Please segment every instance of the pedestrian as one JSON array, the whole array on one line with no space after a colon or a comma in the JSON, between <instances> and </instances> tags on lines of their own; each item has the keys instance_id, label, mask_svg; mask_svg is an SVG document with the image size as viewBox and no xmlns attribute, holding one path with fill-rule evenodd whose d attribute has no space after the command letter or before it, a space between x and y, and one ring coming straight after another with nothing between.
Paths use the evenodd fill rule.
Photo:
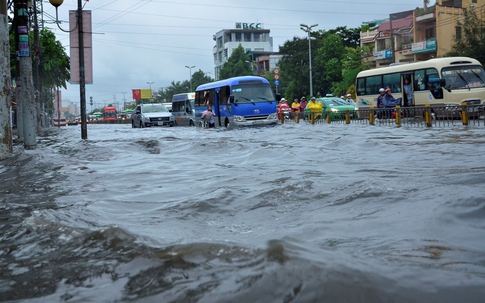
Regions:
<instances>
[{"instance_id":1,"label":"pedestrian","mask_svg":"<svg viewBox=\"0 0 485 303\"><path fill-rule=\"evenodd\" d=\"M413 93L412 84L411 86L409 78L405 78L404 81L404 87L403 85L404 91L404 107L408 107L408 106L412 105Z\"/></svg>"},{"instance_id":2,"label":"pedestrian","mask_svg":"<svg viewBox=\"0 0 485 303\"><path fill-rule=\"evenodd\" d=\"M356 104L355 101L352 99L351 94L347 94L347 99L345 100L349 105L353 105L355 108Z\"/></svg>"},{"instance_id":3,"label":"pedestrian","mask_svg":"<svg viewBox=\"0 0 485 303\"><path fill-rule=\"evenodd\" d=\"M310 118L311 122L313 123L316 119L321 118L323 109L323 104L319 102L317 102L315 97L311 97L311 101L309 102L307 106L311 113L309 114L311 115Z\"/></svg>"},{"instance_id":4,"label":"pedestrian","mask_svg":"<svg viewBox=\"0 0 485 303\"><path fill-rule=\"evenodd\" d=\"M215 115L212 110L212 107L209 105L206 110L202 112L201 119L202 119L206 122L208 122L208 127L210 128L214 128L215 126L215 122L214 117Z\"/></svg>"}]
</instances>

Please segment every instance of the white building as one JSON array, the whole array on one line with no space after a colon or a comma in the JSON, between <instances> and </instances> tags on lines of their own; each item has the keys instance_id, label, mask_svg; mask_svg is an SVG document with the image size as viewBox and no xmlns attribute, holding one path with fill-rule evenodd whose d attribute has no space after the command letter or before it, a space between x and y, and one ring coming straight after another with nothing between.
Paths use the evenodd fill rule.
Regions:
<instances>
[{"instance_id":1,"label":"white building","mask_svg":"<svg viewBox=\"0 0 485 303\"><path fill-rule=\"evenodd\" d=\"M254 65L257 59L255 54L273 53L273 39L270 35L270 29L264 29L262 23L236 23L234 29L225 29L220 31L213 36L213 40L217 42L213 49L215 71L215 80L219 79L219 72L223 65L231 55L234 49L235 49L241 45L252 58L251 59Z\"/></svg>"}]
</instances>

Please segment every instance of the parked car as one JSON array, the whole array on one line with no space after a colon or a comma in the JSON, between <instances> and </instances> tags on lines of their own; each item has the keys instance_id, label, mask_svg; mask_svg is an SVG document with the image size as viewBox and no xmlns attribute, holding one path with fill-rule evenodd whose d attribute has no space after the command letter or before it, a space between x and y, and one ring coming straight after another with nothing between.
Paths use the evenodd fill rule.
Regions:
<instances>
[{"instance_id":1,"label":"parked car","mask_svg":"<svg viewBox=\"0 0 485 303\"><path fill-rule=\"evenodd\" d=\"M172 114L163 104L159 103L152 104L140 104L133 110L131 115L132 123L133 128L139 127L141 128L145 127L158 126L174 126L175 122L174 118Z\"/></svg>"},{"instance_id":2,"label":"parked car","mask_svg":"<svg viewBox=\"0 0 485 303\"><path fill-rule=\"evenodd\" d=\"M322 103L323 107L323 119L325 119L327 115L327 111L330 110L331 120L345 119L345 116L347 109L350 111L350 117L353 118L355 113L355 106L349 104L344 100L340 98L336 97L325 97L321 98L316 98L316 101ZM307 106L305 110L305 115L309 115L310 111Z\"/></svg>"}]
</instances>

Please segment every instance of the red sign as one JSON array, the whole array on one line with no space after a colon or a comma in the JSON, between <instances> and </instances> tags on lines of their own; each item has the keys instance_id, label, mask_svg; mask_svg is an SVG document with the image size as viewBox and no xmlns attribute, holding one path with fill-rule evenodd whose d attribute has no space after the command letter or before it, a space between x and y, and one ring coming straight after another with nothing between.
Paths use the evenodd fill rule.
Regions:
<instances>
[{"instance_id":1,"label":"red sign","mask_svg":"<svg viewBox=\"0 0 485 303\"><path fill-rule=\"evenodd\" d=\"M274 74L279 74L280 71L279 68L275 68L273 71Z\"/></svg>"},{"instance_id":2,"label":"red sign","mask_svg":"<svg viewBox=\"0 0 485 303\"><path fill-rule=\"evenodd\" d=\"M132 89L132 93L134 101L135 100L140 100L141 98L141 89Z\"/></svg>"},{"instance_id":3,"label":"red sign","mask_svg":"<svg viewBox=\"0 0 485 303\"><path fill-rule=\"evenodd\" d=\"M274 74L274 79L277 80L280 78L279 74Z\"/></svg>"}]
</instances>

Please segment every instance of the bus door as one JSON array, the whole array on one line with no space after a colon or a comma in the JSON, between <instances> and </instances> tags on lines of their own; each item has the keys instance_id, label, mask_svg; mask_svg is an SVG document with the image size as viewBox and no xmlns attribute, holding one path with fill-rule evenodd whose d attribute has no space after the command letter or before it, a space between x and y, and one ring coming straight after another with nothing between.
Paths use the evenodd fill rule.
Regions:
<instances>
[{"instance_id":1,"label":"bus door","mask_svg":"<svg viewBox=\"0 0 485 303\"><path fill-rule=\"evenodd\" d=\"M410 85L411 85L411 96L413 95L415 88L414 73L403 73L401 76L401 82L402 102L402 106L405 107L414 106L414 98L408 99L408 97L404 88L405 82L407 80L408 80Z\"/></svg>"}]
</instances>

